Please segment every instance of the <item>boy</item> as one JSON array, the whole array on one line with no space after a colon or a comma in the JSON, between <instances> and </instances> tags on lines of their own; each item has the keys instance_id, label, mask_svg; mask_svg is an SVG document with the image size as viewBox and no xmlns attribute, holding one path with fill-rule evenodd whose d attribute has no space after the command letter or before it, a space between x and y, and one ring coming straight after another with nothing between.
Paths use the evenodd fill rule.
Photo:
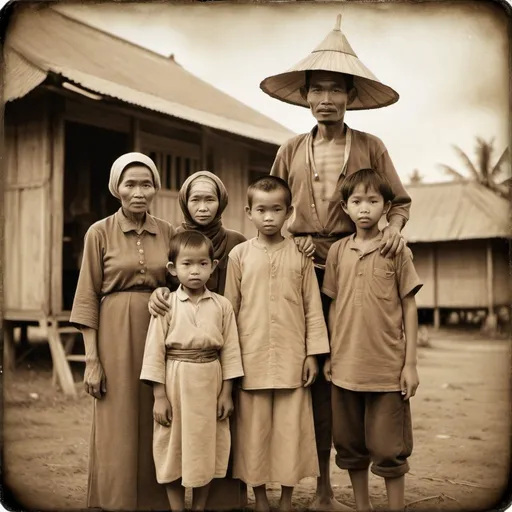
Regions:
<instances>
[{"instance_id":1,"label":"boy","mask_svg":"<svg viewBox=\"0 0 512 512\"><path fill-rule=\"evenodd\" d=\"M168 297L170 308L166 315L151 318L140 379L153 384L154 402L154 421L153 453L158 483L165 484L172 511L184 510L185 486L194 488L192 510L205 510L211 479L224 477L227 469L231 443L228 416L233 412L232 391L232 380L243 375L242 363L234 314L231 304L227 299L208 290L205 285L217 265L212 243L208 238L196 231L184 231L171 238L168 271L180 281L180 287Z\"/></svg>"},{"instance_id":2,"label":"boy","mask_svg":"<svg viewBox=\"0 0 512 512\"><path fill-rule=\"evenodd\" d=\"M276 482L282 486L280 510L291 510L291 500L294 486L304 477L317 477L319 473L310 389L318 373L316 354L328 353L327 330L323 316L320 294L311 259L301 253L291 239L282 237L281 228L292 212L290 188L281 178L269 176L259 179L249 186L246 213L258 230L257 237L236 246L229 255L225 296L231 300L236 315L245 372L237 402L236 415L237 427L233 445L234 476L254 487L257 511L269 511L265 483Z\"/></svg>"},{"instance_id":3,"label":"boy","mask_svg":"<svg viewBox=\"0 0 512 512\"><path fill-rule=\"evenodd\" d=\"M363 169L345 178L341 191L341 207L356 225L356 233L333 244L328 253L322 292L332 299L329 312L329 324L331 353L323 368L325 379L332 382L333 439L336 452L336 463L340 468L349 470L357 511L371 510L368 487L368 465L372 459L372 473L385 478L389 508L393 510L404 510L404 475L409 469L407 460L412 450L412 433L409 400L415 393L419 383L416 365L417 311L414 296L422 285L413 266L411 250L407 248L392 258L385 258L380 251L382 234L378 226L379 220L389 210L393 196L392 189L384 176L372 169Z\"/></svg>"}]
</instances>

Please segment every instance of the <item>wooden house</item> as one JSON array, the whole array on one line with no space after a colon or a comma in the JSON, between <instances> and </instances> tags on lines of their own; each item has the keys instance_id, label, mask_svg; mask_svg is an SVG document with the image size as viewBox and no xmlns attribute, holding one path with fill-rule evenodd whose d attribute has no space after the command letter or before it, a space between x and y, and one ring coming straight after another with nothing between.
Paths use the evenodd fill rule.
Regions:
<instances>
[{"instance_id":1,"label":"wooden house","mask_svg":"<svg viewBox=\"0 0 512 512\"><path fill-rule=\"evenodd\" d=\"M73 395L74 387L68 361L79 357L67 354L60 336L73 328L66 326L77 280L83 236L89 224L116 211L119 205L109 193L107 186L111 164L121 154L128 151L140 151L152 156L161 172L163 187L154 204L152 213L175 224L182 221L176 194L188 175L203 168L213 171L223 180L230 193L230 203L224 215L226 227L253 234L242 212L247 185L252 178L269 171L279 145L294 133L189 73L171 57L166 58L68 17L46 6L14 4L4 46L4 156L1 161L4 180L3 208L4 212L4 351L6 364L12 364L12 332L15 325L35 323L46 328L56 374L64 391Z\"/></svg>"},{"instance_id":2,"label":"wooden house","mask_svg":"<svg viewBox=\"0 0 512 512\"><path fill-rule=\"evenodd\" d=\"M444 183L413 185L406 187L412 199L410 218L403 232L413 253L416 269L424 284L417 296L417 303L420 314L420 320L438 327L445 321L448 313L454 311L486 311L488 323L494 323L497 310L501 307L509 308L511 304L511 291L509 243L511 231L510 206L507 200L475 182L467 181L456 181Z\"/></svg>"}]
</instances>

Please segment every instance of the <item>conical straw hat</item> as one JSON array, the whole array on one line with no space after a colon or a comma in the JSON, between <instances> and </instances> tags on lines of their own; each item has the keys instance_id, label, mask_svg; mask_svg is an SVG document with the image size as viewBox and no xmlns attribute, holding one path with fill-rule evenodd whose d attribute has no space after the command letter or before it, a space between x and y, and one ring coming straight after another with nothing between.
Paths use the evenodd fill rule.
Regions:
<instances>
[{"instance_id":1,"label":"conical straw hat","mask_svg":"<svg viewBox=\"0 0 512 512\"><path fill-rule=\"evenodd\" d=\"M357 97L351 104L347 105L347 110L353 110L374 109L390 105L398 101L399 95L392 88L381 83L373 73L360 61L341 30L341 15L338 15L335 28L327 36L308 56L286 72L266 78L261 82L260 87L266 94L285 102L304 107L310 107L300 93L300 88L305 85L305 71L320 70L348 74L354 76L354 85L357 90Z\"/></svg>"}]
</instances>

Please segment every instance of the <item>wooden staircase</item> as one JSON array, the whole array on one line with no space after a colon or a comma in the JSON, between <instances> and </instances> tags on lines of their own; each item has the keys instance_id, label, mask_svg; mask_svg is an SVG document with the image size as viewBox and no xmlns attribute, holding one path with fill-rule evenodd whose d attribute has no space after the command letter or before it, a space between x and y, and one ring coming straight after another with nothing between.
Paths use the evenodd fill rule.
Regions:
<instances>
[{"instance_id":1,"label":"wooden staircase","mask_svg":"<svg viewBox=\"0 0 512 512\"><path fill-rule=\"evenodd\" d=\"M53 364L53 374L52 381L53 385L59 385L64 393L71 396L76 396L76 388L72 373L69 362L85 362L85 354L72 354L75 343L81 338L80 332L74 327L69 324L69 314L63 314L46 320L47 333Z\"/></svg>"}]
</instances>

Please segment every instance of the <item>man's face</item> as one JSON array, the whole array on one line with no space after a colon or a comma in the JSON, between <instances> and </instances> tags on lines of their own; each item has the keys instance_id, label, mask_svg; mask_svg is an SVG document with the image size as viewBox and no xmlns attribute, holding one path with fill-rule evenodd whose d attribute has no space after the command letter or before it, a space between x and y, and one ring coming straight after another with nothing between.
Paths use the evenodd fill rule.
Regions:
<instances>
[{"instance_id":1,"label":"man's face","mask_svg":"<svg viewBox=\"0 0 512 512\"><path fill-rule=\"evenodd\" d=\"M306 98L312 113L318 123L333 124L343 120L347 106L353 99L347 90L347 85L344 76L339 73L319 71L313 71L310 78L309 87Z\"/></svg>"}]
</instances>

